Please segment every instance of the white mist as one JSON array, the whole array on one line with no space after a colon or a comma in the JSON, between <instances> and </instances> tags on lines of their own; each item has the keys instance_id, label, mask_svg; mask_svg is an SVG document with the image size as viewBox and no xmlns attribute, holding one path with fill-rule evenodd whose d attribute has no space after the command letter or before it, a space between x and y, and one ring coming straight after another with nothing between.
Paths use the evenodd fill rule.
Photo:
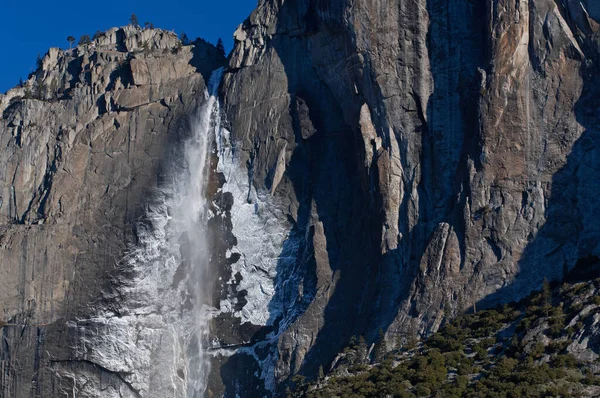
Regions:
<instances>
[{"instance_id":1,"label":"white mist","mask_svg":"<svg viewBox=\"0 0 600 398\"><path fill-rule=\"evenodd\" d=\"M219 128L220 119L217 92L222 74L222 68L213 72L209 81L205 100L198 113L191 121L192 135L184 144L184 154L187 171L179 181L173 208L174 217L179 218L173 225L181 228L181 239L185 241L181 250L182 260L188 265L187 287L192 290L191 295L195 300L191 316L193 332L189 334L186 349L187 359L187 398L203 397L206 390L208 375L210 371L210 362L205 350L208 339L207 301L210 295L209 286L208 264L210 260L210 252L207 242L207 223L209 216L207 193L210 168L209 156L215 137L214 131Z\"/></svg>"}]
</instances>

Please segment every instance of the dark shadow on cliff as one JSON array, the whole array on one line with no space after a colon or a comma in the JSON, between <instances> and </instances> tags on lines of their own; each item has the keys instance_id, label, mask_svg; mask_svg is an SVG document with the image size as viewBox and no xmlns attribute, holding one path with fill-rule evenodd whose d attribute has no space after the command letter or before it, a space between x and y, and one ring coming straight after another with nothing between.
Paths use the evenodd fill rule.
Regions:
<instances>
[{"instance_id":1,"label":"dark shadow on cliff","mask_svg":"<svg viewBox=\"0 0 600 398\"><path fill-rule=\"evenodd\" d=\"M381 248L382 203L378 191L378 172L375 160L366 170L362 138L357 124L361 105L368 100L361 94L352 93L351 87L346 87L347 98L341 101L330 82L325 81L315 65L329 60L315 59L309 43L314 35L323 34L332 44L328 53L332 54L336 45L345 49L335 56L345 65L352 54L352 34L344 24L343 14L344 2L327 3L312 1L307 5L300 2L286 2L280 12L280 29L289 28L292 16L301 15L300 28L304 33L274 42L274 48L283 63L288 80L288 88L292 101L291 116L294 123L297 146L292 158L297 160L296 171L291 170L288 176L301 200L301 206L307 217L306 225L297 224L307 244L303 258L299 260L315 293L297 307L292 320L296 320L303 316L302 322L318 332L309 350L300 363L295 356L299 354L295 347L287 359L291 364L291 374L300 373L310 377L316 376L319 366L328 364L353 335L364 335L370 340L374 338L380 325L372 324L374 308L378 307L377 298L382 261ZM306 103L310 120L317 132L305 139L303 115L296 104ZM338 73L353 75L353 66L348 65ZM322 248L315 248L320 244L326 243L326 256ZM285 275L285 263L277 271Z\"/></svg>"},{"instance_id":2,"label":"dark shadow on cliff","mask_svg":"<svg viewBox=\"0 0 600 398\"><path fill-rule=\"evenodd\" d=\"M478 100L480 88L478 69L484 62L486 45L485 38L485 5L478 2L458 3L435 0L426 2L430 18L426 43L434 89L423 110L421 94L415 86L412 93L415 109L408 109L414 104L405 104L407 113L414 112L419 123L415 123L416 135L421 137L420 166L423 178L418 182L419 202L418 221L412 230L408 228L412 186L405 186L404 199L400 206L399 227L402 238L397 247L382 254L381 231L385 221L376 158L365 177L357 179L359 189L365 197L361 205L370 213L359 213L353 220L368 219L370 223L368 229L361 225L350 225L350 235L371 234L364 239L370 242L369 250L349 251L355 257L340 263L347 268L336 288L326 308L325 322L300 371L308 376L315 376L319 364L327 365L347 342L350 334L363 335L368 343L374 343L380 330L386 331L399 314L400 308L408 301L414 283L419 284L419 266L432 235L442 222L449 223L460 237L464 236L463 208L469 194L465 189L468 185L468 159L475 159L477 164L480 144L477 115ZM357 124L348 128L347 135L354 133L354 166L358 173L365 173L360 132L357 128L359 108L365 101L370 106L375 127L383 139L383 148L389 149L391 137L387 136L390 127L381 89L376 76L364 73L365 77L357 83L360 93L354 103ZM413 132L391 131L399 141L402 167L408 171L406 136ZM348 289L361 289L362 296L354 302L347 299ZM365 71L370 69L370 55L365 51ZM464 260L464 240L460 238L461 255ZM426 286L423 289L434 289L433 294L442 294L436 287ZM339 27L323 22L324 27L334 30ZM410 316L420 316L413 305ZM400 19L399 26L414 30ZM352 32L345 31L345 35L352 36ZM356 42L353 36L348 42ZM320 15L327 15L321 10Z\"/></svg>"},{"instance_id":3,"label":"dark shadow on cliff","mask_svg":"<svg viewBox=\"0 0 600 398\"><path fill-rule=\"evenodd\" d=\"M293 34L274 35L270 43L282 63L288 78L288 92L290 96L290 116L294 126L295 148L286 172L287 179L277 189L275 196L296 195L299 206L296 219L290 220L292 228L283 247L277 267L276 292L270 306L272 327L266 327L256 333L254 339L274 338L272 342L276 350L279 334L294 327L293 323L303 316L312 330L318 330L315 343L303 360L296 367L296 348L292 347L285 358L292 366L292 375L297 372L312 376L317 373L319 365L328 363L345 345L352 335L366 334L370 328L375 336L378 327L367 324L376 298L376 282L381 262L380 243L382 213L374 179L377 174L376 168L367 175L360 149L362 137L356 136L361 98L352 101L356 112L356 126L348 126L338 100L315 71L307 43L318 29L325 29L336 40L343 42L346 32L337 23L320 21L315 9L317 1L306 5L298 1L285 1L278 14L280 21L279 31L289 27L294 16L301 15L300 31ZM243 370L233 366L236 360L234 355L221 369L222 378L232 380L232 373ZM237 380L226 384L226 396L232 396L243 381ZM326 245L326 253L315 249L315 242ZM307 122L316 130L309 134L303 129ZM256 380L249 380L244 392L249 392ZM300 104L308 109L307 115L298 111ZM257 355L266 355L265 349L255 349ZM322 310L324 306L324 323L319 327ZM317 306L312 314L311 304Z\"/></svg>"},{"instance_id":4,"label":"dark shadow on cliff","mask_svg":"<svg viewBox=\"0 0 600 398\"><path fill-rule=\"evenodd\" d=\"M468 197L469 177L467 160L471 158L479 169L480 137L477 107L480 94L477 67L484 65L489 46L485 35L485 4L456 5L452 7L470 7L467 12L468 20L461 41L448 32L449 26L430 31L428 38L432 77L435 89L450 88L449 92L433 92L425 109L416 109L421 118L421 164L425 174L419 185L419 222L413 230L401 229L405 246L381 255L380 241L383 219L381 198L377 196L376 163L368 173L364 170L360 137L356 126L349 126L331 89L315 70L307 44L311 36L326 30L333 41L337 38L348 43L340 59L351 53L352 34L341 21L322 21L320 13L315 13L316 2L301 6L297 1L286 1L279 12L282 31L294 16L302 15L301 28L292 35L288 31L275 35L269 44L277 53L285 69L291 101L290 113L297 130L302 128L295 106L298 97L306 103L317 133L307 139L295 130L296 145L287 175L298 198L300 210L281 254L294 252L302 255L278 263L276 297L300 297L296 302L290 301L281 318L277 302L271 303L274 327L255 334L263 339L266 332L276 334L309 311L311 303L318 299L318 275L323 263L315 263L315 251L311 244L315 231L311 224L311 215L316 215L322 224L327 248L327 266L338 279L324 310L324 321L311 348L298 368L290 370L314 377L319 365L330 362L352 335L365 335L371 343L380 327L386 331L417 276L419 263L433 232L441 222L448 222L459 235L461 258L465 258L465 221L462 212ZM521 261L521 271L513 284L482 300L480 306L508 301L512 294L520 297L540 285L544 277L535 261L546 257L554 277L559 277L581 257L597 253L598 234L593 229L594 211L598 207L594 186L600 166L595 165L599 117L594 106L600 96L597 83L589 76L576 109L577 118L587 129L575 144L565 167L554 175L552 192L547 209L547 222L527 247ZM457 40L461 46L472 45L471 62L454 65L444 58ZM448 3L432 0L427 5L433 23L451 24L454 20L439 8ZM578 176L577 186L592 194L585 196L589 202L583 205L574 187L573 176ZM366 101L363 94L348 100L357 116L361 104ZM378 128L386 127L384 106L379 106ZM408 203L406 197L401 206L401 222L405 221ZM446 163L438 163L438 151L448 152ZM230 375L238 368L225 366L221 371ZM461 136L443 137L448 128ZM374 83L371 100L381 94ZM307 288L302 295L295 295L301 285ZM439 109L450 113L440 120ZM567 261L555 261L558 254ZM295 363L292 351L289 362Z\"/></svg>"},{"instance_id":5,"label":"dark shadow on cliff","mask_svg":"<svg viewBox=\"0 0 600 398\"><path fill-rule=\"evenodd\" d=\"M416 112L422 123L416 128L421 137L420 170L422 175L417 188L419 195L418 223L411 230L399 228L410 244L410 269L415 291L410 303L409 315L413 318L421 318L428 331L438 312L443 310L447 301L452 300L441 284L448 276L441 271L428 269L425 273L420 270L421 266L429 267L431 259L425 258L428 247L442 223L447 223L458 239L461 269L464 264L466 247L464 209L470 195L469 164L470 159L479 168L480 138L478 114L480 91L480 76L477 70L486 64L486 23L485 2L451 2L436 0L427 0L427 11L430 19L427 34L427 52L434 91L430 94L424 110L421 104L422 98L418 92L413 91ZM401 209L401 216L408 217L410 198L406 198ZM406 333L415 333L411 326Z\"/></svg>"},{"instance_id":6,"label":"dark shadow on cliff","mask_svg":"<svg viewBox=\"0 0 600 398\"><path fill-rule=\"evenodd\" d=\"M296 1L286 1L278 13L282 34L274 35L270 43L282 62L287 77L296 146L287 170L287 176L298 199L300 207L278 264L275 297L288 305L281 314L277 300L271 301L274 327L255 333L256 340L272 332L276 335L303 315L312 316L310 306L327 294L323 309L317 308L314 318L303 322L314 322L313 327L318 333L310 349L298 367L294 367L296 351L281 354L292 364L291 372L314 377L320 365L327 366L353 335L364 335L368 343L374 342L380 329L385 331L396 317L400 305L407 300L418 270L419 263L431 235L440 222L445 221L461 230L458 207L453 199L461 195L463 203L467 195L459 191L464 182L459 175L466 169L466 161L458 163L477 149L476 112L462 109L461 104L476 108L478 86L475 80L480 54L473 56L471 65L458 65L469 70L457 76L447 74L458 73L445 58L454 39L441 26L435 37L428 37L428 45L432 47L430 58L435 86L447 86L450 78L463 88L450 99L458 102L451 107L442 93L433 93L424 109L417 109L421 121L422 167L426 173L418 188L421 198L418 225L411 230L407 228L410 186L400 209L400 230L404 237L399 247L382 254L381 244L382 228L385 222L376 155L368 170L365 166L363 143L359 127L360 107L366 102L370 106L375 127L384 141L383 148L389 148L388 126L383 97L375 76L367 72L360 76L351 61L356 52L354 35L342 17L343 2L326 5L313 1L306 5ZM343 104L333 91L338 88L325 81L318 71L307 43L314 36L322 33L342 50L336 55L341 74L345 74L360 87L360 95L347 87ZM466 129L468 138L435 136L444 133L444 122L438 123L436 111L441 108L450 117L464 117L455 129L459 133ZM317 261L312 241L316 233L311 217L322 223L328 258ZM298 111L297 103L305 103L316 133L308 137L303 132L303 116ZM477 5L463 28L478 32L483 23L477 15ZM453 145L448 164L437 164L435 157L438 150L448 150L447 145ZM480 37L474 35L468 38L476 47L475 52L483 48ZM335 283L318 281L329 270ZM224 366L220 371L223 377L235 371L235 367ZM443 23L447 17L446 13L437 13L434 23ZM297 31L290 28L298 15L302 15ZM438 2L430 1L427 8L433 15ZM365 53L365 70L369 70L370 56ZM318 326L321 310L324 314L324 323ZM440 169L449 180L437 176ZM227 393L234 394L234 385L230 385ZM435 41L443 37L443 44Z\"/></svg>"},{"instance_id":7,"label":"dark shadow on cliff","mask_svg":"<svg viewBox=\"0 0 600 398\"><path fill-rule=\"evenodd\" d=\"M254 335L254 341L264 339L269 332L276 336L301 316L312 317L310 306L327 294L323 310L318 308L311 321L318 334L299 366L294 366L296 351L280 353L292 365L291 372L314 377L320 365L326 367L346 345L351 336L363 335L369 344L374 342L380 329L385 331L397 316L400 306L407 301L413 284L418 277L419 264L432 234L441 222L448 222L460 236L464 236L463 207L470 193L462 190L468 187L467 158L477 161L480 150L477 114L479 87L477 68L484 63L486 44L483 32L485 21L482 4L454 4L447 10L447 2L429 0L426 6L435 26L429 30L427 41L433 81L436 90L422 106L421 93L413 92L416 109L405 111L418 114L422 150L420 160L423 177L419 184L419 222L410 231L408 216L412 186L405 187L404 199L400 206L399 229L403 236L398 248L381 253L382 227L385 223L376 156L368 170L365 166L363 143L359 127L360 107L366 102L371 109L374 126L383 140L383 148L389 148L389 127L381 90L375 76L369 73L370 54L365 53L365 74L359 74L353 61L356 51L354 34L342 16L343 3L285 1L278 13L281 34L274 35L270 43L282 62L287 77L296 146L286 174L299 201L298 216L284 245L278 266L275 297L287 304L282 315L277 300L271 301L272 327L264 328ZM312 37L323 33L331 44L340 76L339 82L326 81L317 68L331 60L313 60L308 44ZM316 233L310 217L322 223L328 258L317 261L312 241ZM317 132L307 138L303 131L303 116L298 111L298 102L307 104L310 121ZM227 387L229 395L235 392L235 380L230 376L237 371L232 359L221 370L222 377L233 381ZM334 92L346 77L359 87L357 94L350 84L342 101ZM458 37L464 53L455 65L449 57L456 49ZM330 272L336 284L320 282L324 270ZM463 25L455 26L449 13L460 19ZM324 315L323 325L318 325L321 311ZM409 149L402 147L400 151L403 158ZM393 131L399 138L406 132ZM277 194L285 193L285 188L278 188ZM441 152L446 162L436 158ZM461 249L464 259L464 243L461 239ZM406 159L402 159L402 166L407 168ZM291 29L295 22L299 29ZM299 21L291 22L300 15Z\"/></svg>"},{"instance_id":8,"label":"dark shadow on cliff","mask_svg":"<svg viewBox=\"0 0 600 398\"><path fill-rule=\"evenodd\" d=\"M192 52L192 58L189 63L195 68L197 72L201 73L204 80L207 85L213 71L225 65L226 63L226 57L213 45L198 37L193 43Z\"/></svg>"},{"instance_id":9,"label":"dark shadow on cliff","mask_svg":"<svg viewBox=\"0 0 600 398\"><path fill-rule=\"evenodd\" d=\"M597 45L589 40L585 46L587 61L582 61L581 74L583 81L582 92L574 107L576 120L585 129L580 137L575 141L563 167L553 175L550 195L545 208L545 222L536 235L531 237L519 261L519 271L512 282L491 295L480 300L478 307L490 307L512 301L517 301L532 291L540 289L545 278L551 281L559 281L568 276L574 267L584 268L587 263L593 264L600 252L600 156L600 84L598 80L600 69ZM527 202L525 192L523 201Z\"/></svg>"}]
</instances>

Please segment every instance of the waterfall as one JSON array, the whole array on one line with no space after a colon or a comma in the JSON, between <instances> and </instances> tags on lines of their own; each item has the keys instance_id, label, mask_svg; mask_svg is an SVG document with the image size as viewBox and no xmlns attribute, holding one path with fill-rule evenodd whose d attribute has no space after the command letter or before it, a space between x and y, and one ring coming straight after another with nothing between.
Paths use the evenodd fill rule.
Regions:
<instances>
[{"instance_id":1,"label":"waterfall","mask_svg":"<svg viewBox=\"0 0 600 398\"><path fill-rule=\"evenodd\" d=\"M192 295L195 299L192 321L193 333L190 334L187 350L188 361L187 390L187 397L202 397L206 389L207 380L210 369L210 362L204 351L208 338L207 301L212 293L208 289L208 263L210 259L210 252L207 243L207 224L209 213L207 198L207 186L209 179L209 156L215 137L214 131L219 128L220 112L217 92L223 71L222 67L212 73L205 96L205 101L192 121L192 136L184 143L184 156L187 170L176 189L176 202L173 209L179 221L174 224L180 227L187 243L182 250L183 260L188 263L187 287L193 290Z\"/></svg>"},{"instance_id":2,"label":"waterfall","mask_svg":"<svg viewBox=\"0 0 600 398\"><path fill-rule=\"evenodd\" d=\"M253 347L222 347L214 335L209 339L209 321L222 313L256 325L269 325L282 314L283 305L277 298L273 301L278 264L286 257L295 258L296 253L280 252L288 234L287 224L275 220L285 219L285 206L279 206L266 192L258 192L252 185L229 131L221 126L220 106L216 94L224 70L213 71L197 113L189 119L187 136L180 144L170 148L156 187L150 189L144 201L145 215L135 225L136 241L131 243L122 260L117 265L125 277L115 281L116 290L105 293L107 307L102 306L91 318L78 319L69 323L70 334L77 336L77 346L72 348L77 359L96 364L118 375L121 381L107 386L103 380L92 382L90 377L78 382L77 391L84 395L117 398L128 396L142 396L150 398L202 398L207 391L211 360L214 355L226 357L238 352L253 356L260 365L260 375L269 391L274 389L277 352L272 350L266 356L257 354ZM222 253L229 260L235 254L244 260L231 262L230 279L221 282L236 288L222 297L216 307L211 287L216 275L210 275L212 249L209 245L209 222L213 216L222 216L212 202L212 171L219 175L218 193L231 199L235 207L227 215L236 244ZM243 291L247 303L240 311L236 310L238 292ZM80 373L63 371L64 375L75 379ZM263 343L264 349L278 338L275 334L270 341Z\"/></svg>"},{"instance_id":3,"label":"waterfall","mask_svg":"<svg viewBox=\"0 0 600 398\"><path fill-rule=\"evenodd\" d=\"M128 249L120 263L116 265L127 277L121 280L115 278L115 289L104 293L104 299L111 304L101 308L91 317L68 322L69 333L78 337L76 346L71 347L76 359L95 364L118 374L123 383L112 384L99 380L81 370L74 372L64 371L63 375L77 381L76 390L83 395L116 398L126 396L142 396L150 398L202 398L206 392L210 365L209 357L205 349L208 345L208 316L212 310L209 306L211 297L209 268L210 258L207 227L211 212L207 189L210 175L211 150L221 146L220 132L220 107L216 96L222 73L221 69L213 71L201 105L195 116L191 117L189 134L181 146L174 147L167 158L169 162L156 187L149 191L145 203L145 216L135 226L137 240Z\"/></svg>"}]
</instances>

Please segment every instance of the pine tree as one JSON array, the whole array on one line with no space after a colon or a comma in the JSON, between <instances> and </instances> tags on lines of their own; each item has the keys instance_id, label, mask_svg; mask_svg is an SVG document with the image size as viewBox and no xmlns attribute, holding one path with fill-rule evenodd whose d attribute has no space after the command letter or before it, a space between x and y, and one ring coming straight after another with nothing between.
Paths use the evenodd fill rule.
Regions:
<instances>
[{"instance_id":1,"label":"pine tree","mask_svg":"<svg viewBox=\"0 0 600 398\"><path fill-rule=\"evenodd\" d=\"M49 91L50 96L54 96L57 93L58 89L58 84L57 80L52 80L50 84Z\"/></svg>"},{"instance_id":2,"label":"pine tree","mask_svg":"<svg viewBox=\"0 0 600 398\"><path fill-rule=\"evenodd\" d=\"M306 382L306 377L301 375L297 374L296 375L292 377L291 381L293 386L294 386L294 390L303 394L308 386Z\"/></svg>"},{"instance_id":3,"label":"pine tree","mask_svg":"<svg viewBox=\"0 0 600 398\"><path fill-rule=\"evenodd\" d=\"M378 339L375 343L373 351L373 362L378 363L382 362L385 357L387 353L387 348L385 338L385 336L382 329L379 329Z\"/></svg>"},{"instance_id":4,"label":"pine tree","mask_svg":"<svg viewBox=\"0 0 600 398\"><path fill-rule=\"evenodd\" d=\"M405 342L403 338L402 334L397 334L395 338L395 344L394 349L399 350L401 350L403 347Z\"/></svg>"},{"instance_id":5,"label":"pine tree","mask_svg":"<svg viewBox=\"0 0 600 398\"><path fill-rule=\"evenodd\" d=\"M354 349L356 347L357 343L357 339L355 335L352 335L349 341L349 347Z\"/></svg>"},{"instance_id":6,"label":"pine tree","mask_svg":"<svg viewBox=\"0 0 600 398\"><path fill-rule=\"evenodd\" d=\"M183 31L180 35L180 39L183 44L185 45L189 44L189 39L186 33L184 32Z\"/></svg>"},{"instance_id":7,"label":"pine tree","mask_svg":"<svg viewBox=\"0 0 600 398\"><path fill-rule=\"evenodd\" d=\"M359 364L365 364L367 360L368 348L364 337L361 335L358 342L357 350L357 359Z\"/></svg>"},{"instance_id":8,"label":"pine tree","mask_svg":"<svg viewBox=\"0 0 600 398\"><path fill-rule=\"evenodd\" d=\"M135 15L137 14L131 14L129 21L132 26L137 27L139 26L139 21L137 16Z\"/></svg>"},{"instance_id":9,"label":"pine tree","mask_svg":"<svg viewBox=\"0 0 600 398\"><path fill-rule=\"evenodd\" d=\"M75 43L76 39L76 38L72 36L68 36L67 39L67 40L69 43L69 48L72 48L72 45Z\"/></svg>"},{"instance_id":10,"label":"pine tree","mask_svg":"<svg viewBox=\"0 0 600 398\"><path fill-rule=\"evenodd\" d=\"M43 100L44 100L46 96L47 90L46 84L43 82L39 82L36 87L35 97L38 99Z\"/></svg>"},{"instance_id":11,"label":"pine tree","mask_svg":"<svg viewBox=\"0 0 600 398\"><path fill-rule=\"evenodd\" d=\"M409 350L416 348L418 341L418 333L417 328L414 323L414 319L411 319L410 324L407 331L406 344L406 349Z\"/></svg>"},{"instance_id":12,"label":"pine tree","mask_svg":"<svg viewBox=\"0 0 600 398\"><path fill-rule=\"evenodd\" d=\"M548 278L544 278L542 286L542 304L543 308L546 312L546 316L548 316L549 309L551 308L552 294L550 284L547 279Z\"/></svg>"},{"instance_id":13,"label":"pine tree","mask_svg":"<svg viewBox=\"0 0 600 398\"><path fill-rule=\"evenodd\" d=\"M444 323L447 323L451 319L453 314L452 311L452 307L449 299L446 299L444 303L443 309L444 313Z\"/></svg>"},{"instance_id":14,"label":"pine tree","mask_svg":"<svg viewBox=\"0 0 600 398\"><path fill-rule=\"evenodd\" d=\"M91 43L91 39L89 35L85 34L87 35L82 35L79 40L78 45L87 45Z\"/></svg>"},{"instance_id":15,"label":"pine tree","mask_svg":"<svg viewBox=\"0 0 600 398\"><path fill-rule=\"evenodd\" d=\"M223 41L220 37L217 42L217 43L216 47L219 53L224 57L226 56L225 51L225 49Z\"/></svg>"}]
</instances>

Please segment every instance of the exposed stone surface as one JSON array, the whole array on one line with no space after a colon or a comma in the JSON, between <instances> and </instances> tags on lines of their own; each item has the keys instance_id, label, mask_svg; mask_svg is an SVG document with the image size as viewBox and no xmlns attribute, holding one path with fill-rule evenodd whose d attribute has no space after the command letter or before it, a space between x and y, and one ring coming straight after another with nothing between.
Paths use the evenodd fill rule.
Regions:
<instances>
[{"instance_id":1,"label":"exposed stone surface","mask_svg":"<svg viewBox=\"0 0 600 398\"><path fill-rule=\"evenodd\" d=\"M140 223L147 210L160 200L153 190L167 177L167 164L178 152L182 140L189 132L189 119L204 98L205 83L202 77L225 61L213 46L199 42L191 46L182 46L175 34L157 29L140 29L129 26L110 30L89 45L67 50L52 49L43 57L37 70L24 84L0 96L0 244L0 322L2 337L0 348L0 397L55 397L67 395L94 397L185 396L185 381L180 369L158 372L153 363L160 362L164 351L170 350L165 317L169 310L137 290L138 308L126 300L124 288L136 281L138 270L126 267L130 245L142 242L143 227ZM163 291L163 303L167 304L167 293Z\"/></svg>"},{"instance_id":2,"label":"exposed stone surface","mask_svg":"<svg viewBox=\"0 0 600 398\"><path fill-rule=\"evenodd\" d=\"M329 363L352 335L363 335L372 342L381 327L390 341L415 333L435 332L447 314L518 299L540 286L543 278L558 279L580 259L598 254L600 238L597 224L598 166L596 159L598 127L598 23L591 2L521 1L450 2L434 0L394 1L264 1L235 32L236 43L222 86L223 105L241 165L247 165L249 201L262 205L261 193L273 193L272 207L281 210L278 222L289 231L280 256L270 264L277 272L269 318L262 330L244 340L244 362L231 357L230 366L246 365L249 351L263 368L276 362L274 378L282 383L297 372L315 376L319 365ZM228 396L256 382L239 379L224 383ZM292 246L295 263L286 261Z\"/></svg>"},{"instance_id":3,"label":"exposed stone surface","mask_svg":"<svg viewBox=\"0 0 600 398\"><path fill-rule=\"evenodd\" d=\"M211 257L209 267L215 292L209 326L213 367L208 383L210 395L277 396L295 373L316 376L319 366L329 364L353 335L362 335L372 344L381 328L390 342L435 331L450 314L522 298L546 279L559 279L578 262L600 256L598 153L600 12L592 1L514 0L459 1L425 0L284 0L263 0L234 34L236 42L220 90L227 131L218 129L209 184ZM187 369L180 368L181 342L166 330L173 325L171 314L189 304L185 291L174 290L180 270L158 263L152 250L167 250L180 238L162 236L170 215L165 202L171 167L181 167L178 149L190 116L199 105L208 75L224 61L211 45L181 46L173 33L128 27L110 30L91 44L66 51L51 49L26 84L0 96L0 306L4 343L0 348L3 394L10 396L52 396L75 390L82 396L185 396ZM583 358L597 339L598 319L587 318L586 334L569 348ZM162 246L153 248L150 237L162 237ZM149 253L128 250L133 242Z\"/></svg>"}]
</instances>

